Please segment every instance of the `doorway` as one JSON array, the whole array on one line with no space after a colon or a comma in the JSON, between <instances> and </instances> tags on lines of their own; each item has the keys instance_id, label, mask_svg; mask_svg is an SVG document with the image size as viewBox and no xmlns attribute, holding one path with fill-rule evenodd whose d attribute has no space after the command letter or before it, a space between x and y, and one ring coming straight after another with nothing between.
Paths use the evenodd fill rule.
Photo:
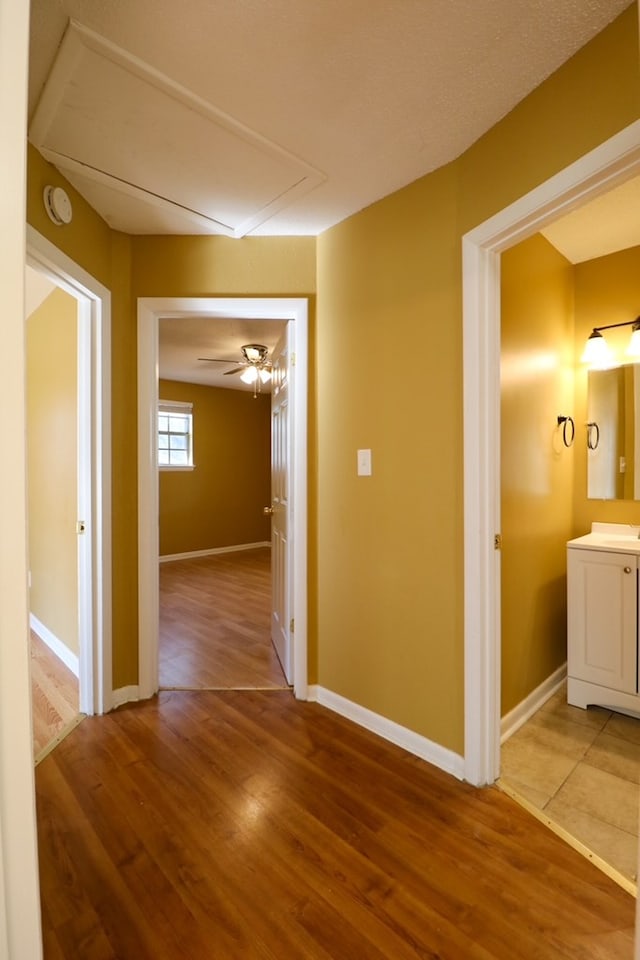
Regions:
<instances>
[{"instance_id":1,"label":"doorway","mask_svg":"<svg viewBox=\"0 0 640 960\"><path fill-rule=\"evenodd\" d=\"M140 298L138 304L139 551L140 616L139 697L151 697L159 687L158 647L159 629L159 591L158 562L159 558L158 493L156 453L156 420L158 404L158 329L161 318L187 319L199 316L213 318L249 318L258 322L277 319L286 321L291 332L295 371L292 384L292 504L293 529L288 548L291 573L289 588L296 629L290 634L293 657L293 690L298 698L305 699L307 694L307 604L306 589L307 549L307 348L308 304L305 298Z\"/></svg>"},{"instance_id":2,"label":"doorway","mask_svg":"<svg viewBox=\"0 0 640 960\"><path fill-rule=\"evenodd\" d=\"M500 555L496 538L500 530L500 253L537 232L554 219L639 173L640 169L640 120L624 130L463 237L464 440L465 590L465 779L478 786L494 782L500 773Z\"/></svg>"},{"instance_id":3,"label":"doorway","mask_svg":"<svg viewBox=\"0 0 640 960\"><path fill-rule=\"evenodd\" d=\"M282 689L288 686L273 644L270 626L272 584L272 449L270 424L277 345L288 321L240 318L162 317L159 322L158 402L159 590L159 689ZM266 354L261 378L251 379L257 369L244 359L244 351L256 348L256 363L262 363L256 344Z\"/></svg>"},{"instance_id":4,"label":"doorway","mask_svg":"<svg viewBox=\"0 0 640 960\"><path fill-rule=\"evenodd\" d=\"M76 304L77 315L76 338L77 360L76 403L77 412L77 497L73 536L77 538L77 653L71 652L66 664L78 670L79 708L81 714L102 714L112 708L111 622L110 405L110 292L31 227L27 227L27 265ZM56 650L59 655L67 644Z\"/></svg>"}]
</instances>

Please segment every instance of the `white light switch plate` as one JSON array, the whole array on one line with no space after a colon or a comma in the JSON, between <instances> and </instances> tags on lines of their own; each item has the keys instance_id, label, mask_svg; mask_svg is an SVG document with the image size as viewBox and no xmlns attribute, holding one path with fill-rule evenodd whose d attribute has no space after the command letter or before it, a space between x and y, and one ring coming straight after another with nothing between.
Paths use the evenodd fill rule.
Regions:
<instances>
[{"instance_id":1,"label":"white light switch plate","mask_svg":"<svg viewBox=\"0 0 640 960\"><path fill-rule=\"evenodd\" d=\"M372 476L372 470L371 449L359 449L357 452L357 472L358 476Z\"/></svg>"}]
</instances>

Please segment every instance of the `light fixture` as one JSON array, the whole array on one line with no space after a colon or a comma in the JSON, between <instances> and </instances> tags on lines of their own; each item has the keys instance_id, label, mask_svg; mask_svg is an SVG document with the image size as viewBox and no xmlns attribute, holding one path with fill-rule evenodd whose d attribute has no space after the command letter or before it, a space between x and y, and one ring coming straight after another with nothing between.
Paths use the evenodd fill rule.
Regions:
<instances>
[{"instance_id":1,"label":"light fixture","mask_svg":"<svg viewBox=\"0 0 640 960\"><path fill-rule=\"evenodd\" d=\"M602 331L628 326L632 326L632 334L626 352L628 356L640 357L640 316L634 320L594 327L587 340L581 360L597 368L609 366L613 363L613 356Z\"/></svg>"},{"instance_id":2,"label":"light fixture","mask_svg":"<svg viewBox=\"0 0 640 960\"><path fill-rule=\"evenodd\" d=\"M241 373L240 378L243 382L247 384L251 384L255 383L258 378L258 372L257 367L252 365L248 367Z\"/></svg>"},{"instance_id":3,"label":"light fixture","mask_svg":"<svg viewBox=\"0 0 640 960\"><path fill-rule=\"evenodd\" d=\"M640 357L640 318L637 318L632 325L632 333L629 344L627 348L626 355L633 357Z\"/></svg>"}]
</instances>

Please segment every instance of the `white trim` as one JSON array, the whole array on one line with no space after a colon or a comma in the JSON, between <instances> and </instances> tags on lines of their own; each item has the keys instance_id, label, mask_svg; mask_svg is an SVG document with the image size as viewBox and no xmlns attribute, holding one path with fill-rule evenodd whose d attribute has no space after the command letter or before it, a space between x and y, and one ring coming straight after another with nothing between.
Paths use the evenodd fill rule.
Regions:
<instances>
[{"instance_id":1,"label":"white trim","mask_svg":"<svg viewBox=\"0 0 640 960\"><path fill-rule=\"evenodd\" d=\"M522 726L562 687L567 675L567 666L565 662L514 708L501 719L501 744L509 738Z\"/></svg>"},{"instance_id":2,"label":"white trim","mask_svg":"<svg viewBox=\"0 0 640 960\"><path fill-rule=\"evenodd\" d=\"M464 486L465 600L465 779L476 786L494 782L499 773L500 701L500 570L498 553L493 549L493 535L500 530L499 445L500 253L541 229L547 222L640 173L640 120L636 122L465 235L463 241Z\"/></svg>"},{"instance_id":3,"label":"white trim","mask_svg":"<svg viewBox=\"0 0 640 960\"><path fill-rule=\"evenodd\" d=\"M0 477L0 919L0 956L5 960L39 960L42 956L41 918L40 914L28 645L28 602L26 457L25 348L25 299L24 282L25 246L27 86L29 42L29 4L21 0L0 0L0 127L2 134L0 157L2 230L0 234L0 284L3 310L2 345L0 352L0 401L4 410L12 411L4 424L4 445L12 454L5 458Z\"/></svg>"},{"instance_id":4,"label":"white trim","mask_svg":"<svg viewBox=\"0 0 640 960\"><path fill-rule=\"evenodd\" d=\"M30 627L46 645L67 668L77 677L79 677L79 657L32 613L30 615Z\"/></svg>"},{"instance_id":5,"label":"white trim","mask_svg":"<svg viewBox=\"0 0 640 960\"><path fill-rule=\"evenodd\" d=\"M156 438L158 339L159 317L187 318L194 316L289 320L292 333L292 350L297 358L292 371L292 405L294 424L293 500L295 517L293 539L294 588L292 602L292 616L296 617L293 639L294 665L294 695L300 699L307 699L307 472L308 298L253 298L240 296L230 298L166 297L138 299L138 511L139 647L139 694L142 699L153 696L158 691L159 577L158 485Z\"/></svg>"},{"instance_id":6,"label":"white trim","mask_svg":"<svg viewBox=\"0 0 640 960\"><path fill-rule=\"evenodd\" d=\"M84 365L79 384L80 428L85 439L91 435L90 454L79 462L79 494L85 514L86 540L80 547L85 549L79 586L80 632L80 711L87 714L101 714L111 709L112 663L111 523L111 292L32 227L27 226L27 263L51 278L53 282L78 300L80 363Z\"/></svg>"},{"instance_id":7,"label":"white trim","mask_svg":"<svg viewBox=\"0 0 640 960\"><path fill-rule=\"evenodd\" d=\"M137 702L140 698L140 694L138 685L131 685L113 690L112 696L111 709L115 709L118 707L130 702Z\"/></svg>"},{"instance_id":8,"label":"white trim","mask_svg":"<svg viewBox=\"0 0 640 960\"><path fill-rule=\"evenodd\" d=\"M162 563L208 556L250 550L260 548L271 547L271 543L268 541L259 542L213 548L169 555L161 555L158 562Z\"/></svg>"},{"instance_id":9,"label":"white trim","mask_svg":"<svg viewBox=\"0 0 640 960\"><path fill-rule=\"evenodd\" d=\"M411 730L344 697L319 685L310 685L308 692L308 699L314 701L387 740L459 779L463 779L464 765L463 757L420 735Z\"/></svg>"}]
</instances>

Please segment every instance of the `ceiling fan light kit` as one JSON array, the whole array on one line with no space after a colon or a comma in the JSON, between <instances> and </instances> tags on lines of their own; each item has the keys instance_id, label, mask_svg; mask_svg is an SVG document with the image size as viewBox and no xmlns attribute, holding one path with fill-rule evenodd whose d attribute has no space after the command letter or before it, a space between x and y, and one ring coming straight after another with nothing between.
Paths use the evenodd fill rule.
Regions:
<instances>
[{"instance_id":1,"label":"ceiling fan light kit","mask_svg":"<svg viewBox=\"0 0 640 960\"><path fill-rule=\"evenodd\" d=\"M237 363L234 369L225 371L224 376L239 374L242 381L249 385L253 385L253 397L257 398L261 385L268 382L272 376L272 364L268 357L268 349L264 344L244 344L241 349L244 360L236 361L225 359L201 357L197 359L208 362L227 363Z\"/></svg>"}]
</instances>

